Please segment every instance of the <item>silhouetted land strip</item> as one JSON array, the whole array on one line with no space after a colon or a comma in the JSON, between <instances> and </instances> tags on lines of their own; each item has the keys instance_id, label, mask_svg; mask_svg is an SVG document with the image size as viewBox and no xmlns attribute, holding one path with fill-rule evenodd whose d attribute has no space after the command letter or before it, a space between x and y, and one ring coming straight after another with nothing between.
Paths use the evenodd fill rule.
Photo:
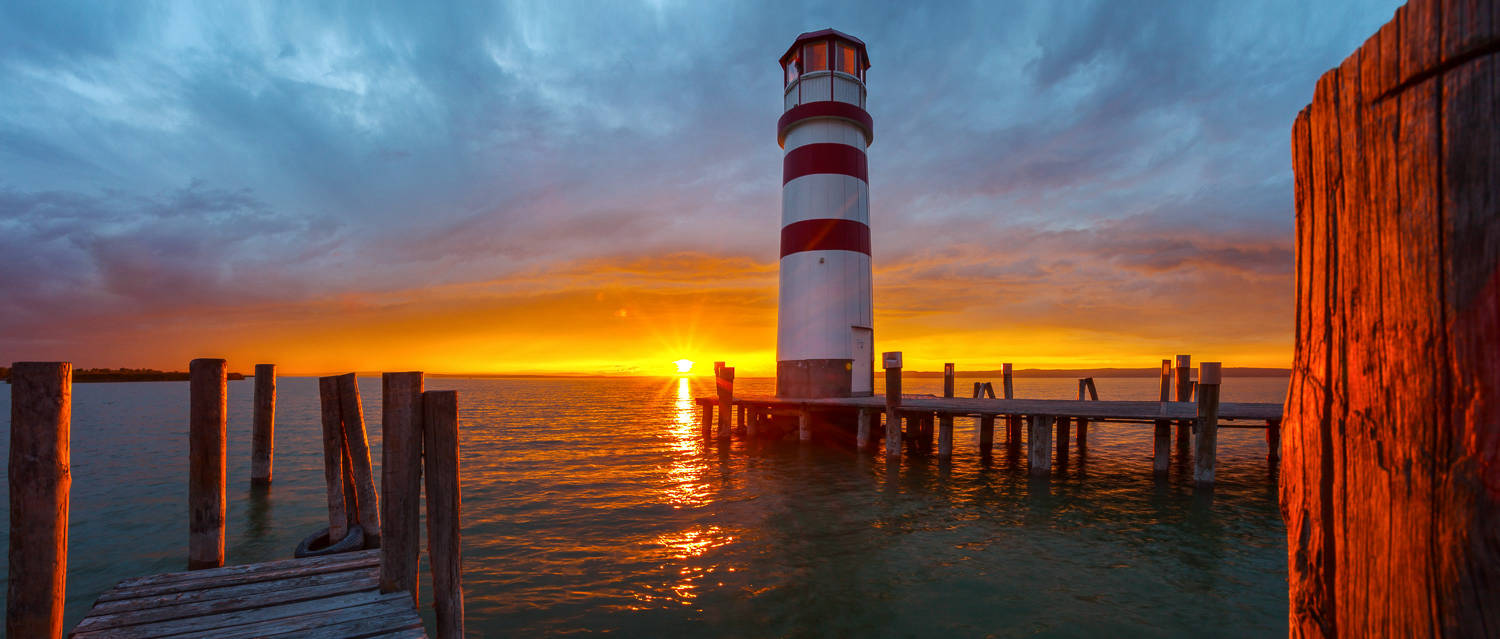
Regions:
<instances>
[{"instance_id":1,"label":"silhouetted land strip","mask_svg":"<svg viewBox=\"0 0 1500 639\"><path fill-rule=\"evenodd\" d=\"M1012 374L1016 377L1043 378L1156 378L1161 374L1158 368L1095 368L1093 369L1015 369ZM1291 368L1225 367L1222 373L1224 377L1288 377L1291 373ZM946 374L942 371L904 371L905 376L917 378L941 378ZM966 377L989 376L1000 377L1004 374L1003 370L965 370L962 374Z\"/></svg>"}]
</instances>

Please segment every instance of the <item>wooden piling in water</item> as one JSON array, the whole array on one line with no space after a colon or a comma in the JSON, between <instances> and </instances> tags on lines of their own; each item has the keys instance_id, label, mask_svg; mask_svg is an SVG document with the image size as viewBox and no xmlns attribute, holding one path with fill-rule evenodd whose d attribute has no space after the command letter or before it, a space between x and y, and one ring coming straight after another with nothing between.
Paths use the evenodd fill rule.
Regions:
<instances>
[{"instance_id":1,"label":"wooden piling in water","mask_svg":"<svg viewBox=\"0 0 1500 639\"><path fill-rule=\"evenodd\" d=\"M1006 415L1007 437L1007 449L1008 454L1013 455L1019 454L1019 448L1022 437L1022 417L1019 415Z\"/></svg>"},{"instance_id":2,"label":"wooden piling in water","mask_svg":"<svg viewBox=\"0 0 1500 639\"><path fill-rule=\"evenodd\" d=\"M190 390L189 557L188 566L190 570L219 567L224 564L225 555L227 398L226 363L224 359L193 359L189 365Z\"/></svg>"},{"instance_id":3,"label":"wooden piling in water","mask_svg":"<svg viewBox=\"0 0 1500 639\"><path fill-rule=\"evenodd\" d=\"M709 403L703 403L702 408L701 426L704 436L711 434L713 413L713 404Z\"/></svg>"},{"instance_id":4,"label":"wooden piling in water","mask_svg":"<svg viewBox=\"0 0 1500 639\"><path fill-rule=\"evenodd\" d=\"M423 438L423 375L420 371L382 374L382 441L381 592L406 591L411 593L414 603L418 601L418 570L420 550L420 502Z\"/></svg>"},{"instance_id":5,"label":"wooden piling in water","mask_svg":"<svg viewBox=\"0 0 1500 639\"><path fill-rule=\"evenodd\" d=\"M462 586L460 517L462 508L459 462L459 431L456 391L427 391L422 394L425 472L429 562L432 571L433 595L438 639L461 639L464 634L464 610Z\"/></svg>"},{"instance_id":6,"label":"wooden piling in water","mask_svg":"<svg viewBox=\"0 0 1500 639\"><path fill-rule=\"evenodd\" d=\"M735 367L721 366L716 377L716 387L719 404L718 409L719 413L718 417L717 436L718 440L726 440L730 438L731 419L733 415L733 386L735 374Z\"/></svg>"},{"instance_id":7,"label":"wooden piling in water","mask_svg":"<svg viewBox=\"0 0 1500 639\"><path fill-rule=\"evenodd\" d=\"M1156 420L1154 424L1153 447L1153 473L1162 477L1167 474L1170 466L1171 428L1171 420ZM1170 401L1173 369L1172 361L1168 359L1163 359L1159 387L1159 401L1163 403Z\"/></svg>"},{"instance_id":8,"label":"wooden piling in water","mask_svg":"<svg viewBox=\"0 0 1500 639\"><path fill-rule=\"evenodd\" d=\"M736 412L736 432L742 433L746 432L747 425L746 408L744 405L738 405Z\"/></svg>"},{"instance_id":9,"label":"wooden piling in water","mask_svg":"<svg viewBox=\"0 0 1500 639\"><path fill-rule=\"evenodd\" d=\"M1197 406L1196 435L1194 450L1194 479L1196 484L1213 484L1215 477L1217 429L1221 372L1220 362L1203 362L1200 366L1200 373L1197 388Z\"/></svg>"},{"instance_id":10,"label":"wooden piling in water","mask_svg":"<svg viewBox=\"0 0 1500 639\"><path fill-rule=\"evenodd\" d=\"M857 447L861 450L865 450L870 446L871 440L871 424L872 414L870 410L862 408L857 411Z\"/></svg>"},{"instance_id":11,"label":"wooden piling in water","mask_svg":"<svg viewBox=\"0 0 1500 639\"><path fill-rule=\"evenodd\" d=\"M273 472L276 393L276 368L274 364L257 364L254 369L254 385L252 437L251 484L265 486L272 482Z\"/></svg>"},{"instance_id":12,"label":"wooden piling in water","mask_svg":"<svg viewBox=\"0 0 1500 639\"><path fill-rule=\"evenodd\" d=\"M1071 418L1066 416L1060 416L1055 419L1056 425L1056 443L1057 453L1060 463L1066 463L1067 450L1069 443L1070 436Z\"/></svg>"},{"instance_id":13,"label":"wooden piling in water","mask_svg":"<svg viewBox=\"0 0 1500 639\"><path fill-rule=\"evenodd\" d=\"M63 633L71 481L70 458L71 395L71 364L66 362L14 362L10 372L11 398L9 463L9 529L6 637L61 637Z\"/></svg>"},{"instance_id":14,"label":"wooden piling in water","mask_svg":"<svg viewBox=\"0 0 1500 639\"><path fill-rule=\"evenodd\" d=\"M939 457L946 458L951 457L953 453L953 432L954 428L953 417L952 413L940 413L939 418L938 447ZM954 398L955 388L955 365L951 363L944 363L944 398Z\"/></svg>"},{"instance_id":15,"label":"wooden piling in water","mask_svg":"<svg viewBox=\"0 0 1500 639\"><path fill-rule=\"evenodd\" d=\"M988 454L992 451L994 438L995 417L991 415L985 415L980 417L978 432L978 448L982 454Z\"/></svg>"},{"instance_id":16,"label":"wooden piling in water","mask_svg":"<svg viewBox=\"0 0 1500 639\"><path fill-rule=\"evenodd\" d=\"M344 446L338 376L319 377L322 435L329 528L328 543L333 544L344 538L347 533L351 496L345 489Z\"/></svg>"},{"instance_id":17,"label":"wooden piling in water","mask_svg":"<svg viewBox=\"0 0 1500 639\"><path fill-rule=\"evenodd\" d=\"M901 378L902 354L898 352L885 352L882 357L885 374L886 434L885 452L888 457L900 457L902 441L899 410L901 402L902 388Z\"/></svg>"},{"instance_id":18,"label":"wooden piling in water","mask_svg":"<svg viewBox=\"0 0 1500 639\"><path fill-rule=\"evenodd\" d=\"M1028 435L1030 472L1032 476L1047 476L1051 469L1051 444L1052 436L1051 432L1056 417L1043 415L1029 416L1029 431Z\"/></svg>"},{"instance_id":19,"label":"wooden piling in water","mask_svg":"<svg viewBox=\"0 0 1500 639\"><path fill-rule=\"evenodd\" d=\"M1193 388L1191 380L1191 355L1181 354L1176 356L1176 383L1177 387L1176 402L1193 402ZM1178 421L1177 439L1184 444L1190 440L1191 421Z\"/></svg>"},{"instance_id":20,"label":"wooden piling in water","mask_svg":"<svg viewBox=\"0 0 1500 639\"><path fill-rule=\"evenodd\" d=\"M367 547L378 547L381 532L378 494L375 489L366 428L364 423L361 399L355 372L338 377L339 403L346 458L351 463L345 472L352 478L356 508L351 510L364 532Z\"/></svg>"},{"instance_id":21,"label":"wooden piling in water","mask_svg":"<svg viewBox=\"0 0 1500 639\"><path fill-rule=\"evenodd\" d=\"M1281 447L1281 420L1268 420L1266 432L1267 451L1267 462L1274 468L1279 464Z\"/></svg>"},{"instance_id":22,"label":"wooden piling in water","mask_svg":"<svg viewBox=\"0 0 1500 639\"><path fill-rule=\"evenodd\" d=\"M798 437L800 442L809 442L812 438L811 412L804 408L798 412Z\"/></svg>"},{"instance_id":23,"label":"wooden piling in water","mask_svg":"<svg viewBox=\"0 0 1500 639\"><path fill-rule=\"evenodd\" d=\"M759 407L751 407L746 416L746 428L745 432L748 439L753 439L760 436L761 410Z\"/></svg>"},{"instance_id":24,"label":"wooden piling in water","mask_svg":"<svg viewBox=\"0 0 1500 639\"><path fill-rule=\"evenodd\" d=\"M1003 386L1003 395L1005 399L1013 399L1012 365L1009 363L1002 364Z\"/></svg>"}]
</instances>

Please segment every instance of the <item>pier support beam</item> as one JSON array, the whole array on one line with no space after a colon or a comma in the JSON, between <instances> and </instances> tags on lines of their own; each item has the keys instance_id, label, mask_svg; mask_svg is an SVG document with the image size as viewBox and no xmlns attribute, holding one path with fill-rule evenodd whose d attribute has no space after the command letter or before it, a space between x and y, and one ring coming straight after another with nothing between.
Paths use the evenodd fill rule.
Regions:
<instances>
[{"instance_id":1,"label":"pier support beam","mask_svg":"<svg viewBox=\"0 0 1500 639\"><path fill-rule=\"evenodd\" d=\"M952 456L954 447L954 417L948 413L943 413L939 419L939 431L938 435L939 443L939 456L943 458L949 458Z\"/></svg>"},{"instance_id":2,"label":"pier support beam","mask_svg":"<svg viewBox=\"0 0 1500 639\"><path fill-rule=\"evenodd\" d=\"M346 505L352 495L355 507L348 509L362 528L366 538L366 546L372 548L379 545L381 529L379 507L379 496L375 488L366 428L364 423L361 399L355 373L349 373L338 377L338 390L340 419L345 458L349 464L344 470L345 475L353 480L353 493L346 492Z\"/></svg>"},{"instance_id":3,"label":"pier support beam","mask_svg":"<svg viewBox=\"0 0 1500 639\"><path fill-rule=\"evenodd\" d=\"M1003 399L1013 399L1012 364L1008 363L1004 363L1002 367L1003 383Z\"/></svg>"},{"instance_id":4,"label":"pier support beam","mask_svg":"<svg viewBox=\"0 0 1500 639\"><path fill-rule=\"evenodd\" d=\"M886 414L886 434L885 452L888 457L900 457L902 442L899 410L901 402L902 389L901 378L902 356L900 351L883 353L883 364L885 372Z\"/></svg>"},{"instance_id":5,"label":"pier support beam","mask_svg":"<svg viewBox=\"0 0 1500 639\"><path fill-rule=\"evenodd\" d=\"M1176 402L1191 402L1193 398L1193 388L1191 380L1191 356L1186 354L1176 355ZM1178 421L1177 439L1185 445L1190 439L1190 432L1191 421Z\"/></svg>"},{"instance_id":6,"label":"pier support beam","mask_svg":"<svg viewBox=\"0 0 1500 639\"><path fill-rule=\"evenodd\" d=\"M1076 445L1079 452L1081 453L1087 449L1087 439L1089 419L1080 417L1076 419Z\"/></svg>"},{"instance_id":7,"label":"pier support beam","mask_svg":"<svg viewBox=\"0 0 1500 639\"><path fill-rule=\"evenodd\" d=\"M63 633L71 479L70 464L71 390L72 364L65 362L17 362L12 365L10 376L11 396L9 468L9 532L6 637L62 637Z\"/></svg>"},{"instance_id":8,"label":"pier support beam","mask_svg":"<svg viewBox=\"0 0 1500 639\"><path fill-rule=\"evenodd\" d=\"M1199 380L1197 387L1197 406L1196 437L1194 449L1194 479L1196 484L1205 485L1215 483L1216 447L1221 367L1219 362L1205 362L1201 364Z\"/></svg>"},{"instance_id":9,"label":"pier support beam","mask_svg":"<svg viewBox=\"0 0 1500 639\"><path fill-rule=\"evenodd\" d=\"M716 377L716 387L719 404L718 411L717 439L722 440L730 439L731 432L731 420L733 416L733 400L734 368L725 366L718 369L718 373Z\"/></svg>"},{"instance_id":10,"label":"pier support beam","mask_svg":"<svg viewBox=\"0 0 1500 639\"><path fill-rule=\"evenodd\" d=\"M994 438L995 416L989 415L980 416L978 431L978 447L981 454L988 454L992 452Z\"/></svg>"},{"instance_id":11,"label":"pier support beam","mask_svg":"<svg viewBox=\"0 0 1500 639\"><path fill-rule=\"evenodd\" d=\"M382 374L382 444L381 591L387 593L401 591L410 592L414 603L418 601L418 565L420 554L420 494L422 481L423 425L423 375L420 371Z\"/></svg>"},{"instance_id":12,"label":"pier support beam","mask_svg":"<svg viewBox=\"0 0 1500 639\"><path fill-rule=\"evenodd\" d=\"M1029 430L1028 436L1029 450L1030 474L1034 476L1045 476L1049 474L1051 469L1051 445L1052 435L1051 431L1056 420L1055 416L1039 415L1028 416Z\"/></svg>"},{"instance_id":13,"label":"pier support beam","mask_svg":"<svg viewBox=\"0 0 1500 639\"><path fill-rule=\"evenodd\" d=\"M274 364L256 364L254 371L254 408L252 430L251 484L263 486L271 484L273 475L274 441L276 394L276 368Z\"/></svg>"},{"instance_id":14,"label":"pier support beam","mask_svg":"<svg viewBox=\"0 0 1500 639\"><path fill-rule=\"evenodd\" d=\"M1056 446L1059 463L1065 464L1067 460L1067 450L1069 445L1070 435L1071 418L1066 416L1056 417Z\"/></svg>"},{"instance_id":15,"label":"pier support beam","mask_svg":"<svg viewBox=\"0 0 1500 639\"><path fill-rule=\"evenodd\" d=\"M810 442L812 439L812 418L811 411L804 407L798 412L798 437L800 442Z\"/></svg>"},{"instance_id":16,"label":"pier support beam","mask_svg":"<svg viewBox=\"0 0 1500 639\"><path fill-rule=\"evenodd\" d=\"M1007 435L1007 454L1014 456L1019 454L1019 449L1022 438L1022 417L1018 415L1006 415Z\"/></svg>"},{"instance_id":17,"label":"pier support beam","mask_svg":"<svg viewBox=\"0 0 1500 639\"><path fill-rule=\"evenodd\" d=\"M190 403L189 554L188 569L193 570L219 567L224 564L225 552L226 476L226 428L227 424L226 377L226 362L222 359L195 359L190 362Z\"/></svg>"},{"instance_id":18,"label":"pier support beam","mask_svg":"<svg viewBox=\"0 0 1500 639\"><path fill-rule=\"evenodd\" d=\"M345 478L349 473L344 464L346 458L342 431L338 376L319 377L322 436L329 528L328 538L331 545L346 536L350 512L357 510L357 505L351 506L355 500L353 492L345 489Z\"/></svg>"},{"instance_id":19,"label":"pier support beam","mask_svg":"<svg viewBox=\"0 0 1500 639\"><path fill-rule=\"evenodd\" d=\"M1268 420L1266 429L1267 457L1268 464L1273 468L1279 466L1281 446L1281 420Z\"/></svg>"},{"instance_id":20,"label":"pier support beam","mask_svg":"<svg viewBox=\"0 0 1500 639\"><path fill-rule=\"evenodd\" d=\"M701 417L701 428L705 437L710 435L712 431L713 417L713 403L706 402L701 405L702 416Z\"/></svg>"},{"instance_id":21,"label":"pier support beam","mask_svg":"<svg viewBox=\"0 0 1500 639\"><path fill-rule=\"evenodd\" d=\"M857 415L857 446L859 450L864 451L870 446L871 440L871 426L872 414L869 409L859 408Z\"/></svg>"},{"instance_id":22,"label":"pier support beam","mask_svg":"<svg viewBox=\"0 0 1500 639\"><path fill-rule=\"evenodd\" d=\"M1158 476L1164 476L1169 472L1171 448L1171 420L1156 420L1154 425L1153 448L1154 452L1153 463L1153 472ZM1172 360L1163 358L1159 388L1159 400L1164 405L1171 400L1171 390L1173 369Z\"/></svg>"}]
</instances>

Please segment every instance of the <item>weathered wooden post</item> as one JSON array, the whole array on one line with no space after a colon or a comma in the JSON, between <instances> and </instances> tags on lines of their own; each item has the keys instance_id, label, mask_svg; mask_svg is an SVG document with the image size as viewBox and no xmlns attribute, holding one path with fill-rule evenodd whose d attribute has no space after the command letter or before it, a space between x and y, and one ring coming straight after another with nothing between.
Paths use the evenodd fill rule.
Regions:
<instances>
[{"instance_id":1,"label":"weathered wooden post","mask_svg":"<svg viewBox=\"0 0 1500 639\"><path fill-rule=\"evenodd\" d=\"M343 437L348 458L351 463L345 473L352 476L357 507L357 520L363 528L368 548L379 545L381 531L378 494L375 489L367 436L363 417L362 404L355 372L338 377L338 388Z\"/></svg>"},{"instance_id":2,"label":"weathered wooden post","mask_svg":"<svg viewBox=\"0 0 1500 639\"><path fill-rule=\"evenodd\" d=\"M420 371L382 374L382 439L381 592L410 591L415 604L418 600L418 570L420 550L420 500L423 446L423 375Z\"/></svg>"},{"instance_id":3,"label":"weathered wooden post","mask_svg":"<svg viewBox=\"0 0 1500 639\"><path fill-rule=\"evenodd\" d=\"M1154 422L1153 447L1154 451L1153 464L1153 472L1160 477L1169 473L1170 461L1171 431L1171 420L1159 419ZM1162 359L1159 389L1159 400L1163 405L1165 411L1165 404L1170 401L1173 367L1171 359Z\"/></svg>"},{"instance_id":4,"label":"weathered wooden post","mask_svg":"<svg viewBox=\"0 0 1500 639\"><path fill-rule=\"evenodd\" d=\"M348 531L350 503L355 497L345 490L344 446L338 376L319 377L323 453L329 523L328 543L333 544L344 538Z\"/></svg>"},{"instance_id":5,"label":"weathered wooden post","mask_svg":"<svg viewBox=\"0 0 1500 639\"><path fill-rule=\"evenodd\" d=\"M1067 450L1069 443L1070 436L1071 418L1066 416L1060 416L1056 418L1056 424L1057 436L1056 447L1059 464L1067 464Z\"/></svg>"},{"instance_id":6,"label":"weathered wooden post","mask_svg":"<svg viewBox=\"0 0 1500 639\"><path fill-rule=\"evenodd\" d=\"M1176 379L1177 391L1176 402L1193 402L1193 388L1191 380L1191 355L1179 354L1176 358ZM1190 440L1191 420L1178 421L1177 439L1184 443Z\"/></svg>"},{"instance_id":7,"label":"weathered wooden post","mask_svg":"<svg viewBox=\"0 0 1500 639\"><path fill-rule=\"evenodd\" d=\"M751 439L759 438L760 432L761 413L759 407L751 407L747 415L746 424L746 438Z\"/></svg>"},{"instance_id":8,"label":"weathered wooden post","mask_svg":"<svg viewBox=\"0 0 1500 639\"><path fill-rule=\"evenodd\" d=\"M1355 53L1320 78L1311 105L1299 114L1291 131L1297 226L1296 346L1282 433L1281 495L1288 540L1291 633L1295 636L1495 636L1500 627L1500 425L1500 136L1494 2L1411 0Z\"/></svg>"},{"instance_id":9,"label":"weathered wooden post","mask_svg":"<svg viewBox=\"0 0 1500 639\"><path fill-rule=\"evenodd\" d=\"M859 408L857 415L857 445L858 449L863 450L867 449L871 442L871 423L872 413L869 409L863 408Z\"/></svg>"},{"instance_id":10,"label":"weathered wooden post","mask_svg":"<svg viewBox=\"0 0 1500 639\"><path fill-rule=\"evenodd\" d=\"M1029 419L1029 431L1028 436L1030 471L1031 476L1047 476L1051 469L1051 430L1055 421L1055 417L1046 415L1031 415Z\"/></svg>"},{"instance_id":11,"label":"weathered wooden post","mask_svg":"<svg viewBox=\"0 0 1500 639\"><path fill-rule=\"evenodd\" d=\"M983 390L984 384L976 380L973 384L973 398L981 398L983 395Z\"/></svg>"},{"instance_id":12,"label":"weathered wooden post","mask_svg":"<svg viewBox=\"0 0 1500 639\"><path fill-rule=\"evenodd\" d=\"M1012 364L1008 363L1002 364L1003 386L1003 395L1004 399L1013 399Z\"/></svg>"},{"instance_id":13,"label":"weathered wooden post","mask_svg":"<svg viewBox=\"0 0 1500 639\"><path fill-rule=\"evenodd\" d=\"M441 639L461 639L464 634L464 609L462 587L460 516L462 507L459 458L459 431L456 391L427 391L422 394L428 540L428 553L432 576L437 635Z\"/></svg>"},{"instance_id":14,"label":"weathered wooden post","mask_svg":"<svg viewBox=\"0 0 1500 639\"><path fill-rule=\"evenodd\" d=\"M941 412L938 417L939 425L938 439L939 457L944 458L951 457L953 452L953 442L954 418L952 414L947 412ZM944 398L953 398L955 391L955 365L951 363L944 363Z\"/></svg>"},{"instance_id":15,"label":"weathered wooden post","mask_svg":"<svg viewBox=\"0 0 1500 639\"><path fill-rule=\"evenodd\" d=\"M1216 460L1216 447L1221 367L1219 362L1203 362L1200 367L1197 389L1197 417L1195 426L1196 434L1194 457L1195 468L1194 473L1195 482L1199 484L1212 484L1214 480Z\"/></svg>"},{"instance_id":16,"label":"weathered wooden post","mask_svg":"<svg viewBox=\"0 0 1500 639\"><path fill-rule=\"evenodd\" d=\"M980 417L978 432L978 448L982 454L988 454L992 452L994 438L995 416L991 415L984 415Z\"/></svg>"},{"instance_id":17,"label":"weathered wooden post","mask_svg":"<svg viewBox=\"0 0 1500 639\"><path fill-rule=\"evenodd\" d=\"M806 406L802 406L798 413L798 436L800 442L810 442L812 438L811 412Z\"/></svg>"},{"instance_id":18,"label":"weathered wooden post","mask_svg":"<svg viewBox=\"0 0 1500 639\"><path fill-rule=\"evenodd\" d=\"M701 422L701 427L704 435L707 436L711 434L713 421L713 403L710 401L706 401L701 404L702 413Z\"/></svg>"},{"instance_id":19,"label":"weathered wooden post","mask_svg":"<svg viewBox=\"0 0 1500 639\"><path fill-rule=\"evenodd\" d=\"M272 482L273 470L276 393L276 368L274 364L257 364L254 369L254 403L252 441L251 485L268 485Z\"/></svg>"},{"instance_id":20,"label":"weathered wooden post","mask_svg":"<svg viewBox=\"0 0 1500 639\"><path fill-rule=\"evenodd\" d=\"M902 394L901 374L902 362L902 352L883 352L882 362L885 373L886 414L885 451L888 457L899 457L901 452L901 418L899 412Z\"/></svg>"},{"instance_id":21,"label":"weathered wooden post","mask_svg":"<svg viewBox=\"0 0 1500 639\"><path fill-rule=\"evenodd\" d=\"M226 362L222 359L195 359L190 362L190 395L189 566L190 570L218 567L224 565L226 498L226 444L227 410Z\"/></svg>"},{"instance_id":22,"label":"weathered wooden post","mask_svg":"<svg viewBox=\"0 0 1500 639\"><path fill-rule=\"evenodd\" d=\"M61 637L63 633L68 547L68 528L71 484L70 453L71 399L71 364L66 362L15 362L10 370L11 402L9 466L9 529L6 637Z\"/></svg>"},{"instance_id":23,"label":"weathered wooden post","mask_svg":"<svg viewBox=\"0 0 1500 639\"><path fill-rule=\"evenodd\" d=\"M734 367L723 366L719 370L716 379L716 386L718 401L718 415L717 438L721 440L731 439L731 422L733 415L733 389L735 374Z\"/></svg>"},{"instance_id":24,"label":"weathered wooden post","mask_svg":"<svg viewBox=\"0 0 1500 639\"><path fill-rule=\"evenodd\" d=\"M1267 458L1269 465L1273 468L1279 465L1281 445L1281 420L1268 420L1265 434L1268 449Z\"/></svg>"},{"instance_id":25,"label":"weathered wooden post","mask_svg":"<svg viewBox=\"0 0 1500 639\"><path fill-rule=\"evenodd\" d=\"M746 414L746 406L742 405L737 406L736 415L736 431L742 433L746 432L747 425Z\"/></svg>"}]
</instances>

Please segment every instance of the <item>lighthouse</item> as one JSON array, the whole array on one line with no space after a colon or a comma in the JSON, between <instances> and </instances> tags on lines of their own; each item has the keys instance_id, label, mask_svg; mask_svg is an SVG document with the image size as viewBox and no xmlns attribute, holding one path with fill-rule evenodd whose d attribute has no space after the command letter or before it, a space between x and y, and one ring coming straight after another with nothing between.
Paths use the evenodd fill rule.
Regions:
<instances>
[{"instance_id":1,"label":"lighthouse","mask_svg":"<svg viewBox=\"0 0 1500 639\"><path fill-rule=\"evenodd\" d=\"M873 388L873 333L871 243L866 151L873 140L873 121L865 109L865 77L869 62L865 44L858 38L830 29L800 34L780 59L784 82L784 114L779 118L777 138L784 152L779 274L777 365L777 395L784 397L837 397L871 395Z\"/></svg>"}]
</instances>

